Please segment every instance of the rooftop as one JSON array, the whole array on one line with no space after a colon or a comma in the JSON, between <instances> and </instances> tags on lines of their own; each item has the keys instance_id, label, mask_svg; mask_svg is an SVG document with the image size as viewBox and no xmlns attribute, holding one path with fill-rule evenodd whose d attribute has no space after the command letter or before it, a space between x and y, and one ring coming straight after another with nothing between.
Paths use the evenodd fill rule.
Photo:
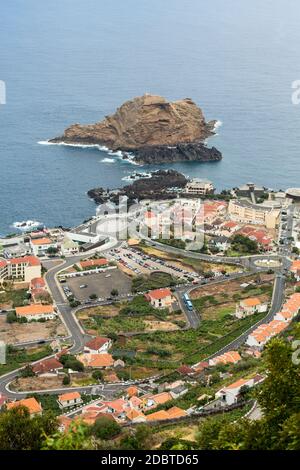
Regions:
<instances>
[{"instance_id":1,"label":"rooftop","mask_svg":"<svg viewBox=\"0 0 300 470\"><path fill-rule=\"evenodd\" d=\"M50 314L54 312L53 306L51 305L36 304L32 304L27 306L17 307L15 308L16 312L16 314L21 316L32 315L46 314Z\"/></svg>"},{"instance_id":2,"label":"rooftop","mask_svg":"<svg viewBox=\"0 0 300 470\"><path fill-rule=\"evenodd\" d=\"M36 399L32 397L33 398L28 398L13 402L7 404L7 408L8 410L19 406L23 406L27 408L28 409L30 414L33 414L42 412L42 408L40 404Z\"/></svg>"},{"instance_id":3,"label":"rooftop","mask_svg":"<svg viewBox=\"0 0 300 470\"><path fill-rule=\"evenodd\" d=\"M44 237L42 238L32 239L31 242L33 245L45 245L52 244L52 242L50 238Z\"/></svg>"},{"instance_id":4,"label":"rooftop","mask_svg":"<svg viewBox=\"0 0 300 470\"><path fill-rule=\"evenodd\" d=\"M82 398L79 392L68 392L70 393L66 393L61 395L60 394L58 398L60 402L65 401L69 401Z\"/></svg>"},{"instance_id":5,"label":"rooftop","mask_svg":"<svg viewBox=\"0 0 300 470\"><path fill-rule=\"evenodd\" d=\"M153 299L157 300L162 299L168 297L172 295L171 290L167 288L162 288L160 289L156 289L149 292L145 295L147 296L151 299Z\"/></svg>"},{"instance_id":6,"label":"rooftop","mask_svg":"<svg viewBox=\"0 0 300 470\"><path fill-rule=\"evenodd\" d=\"M96 337L86 343L85 346L90 349L94 350L98 350L99 349L110 341L110 339L109 338L101 337Z\"/></svg>"}]
</instances>

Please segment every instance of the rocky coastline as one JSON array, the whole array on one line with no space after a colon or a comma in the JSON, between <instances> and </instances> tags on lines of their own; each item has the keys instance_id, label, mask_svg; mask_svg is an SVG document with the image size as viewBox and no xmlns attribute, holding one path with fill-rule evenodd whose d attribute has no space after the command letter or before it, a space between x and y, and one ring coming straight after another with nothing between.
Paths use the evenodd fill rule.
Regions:
<instances>
[{"instance_id":1,"label":"rocky coastline","mask_svg":"<svg viewBox=\"0 0 300 470\"><path fill-rule=\"evenodd\" d=\"M110 201L118 205L120 197L124 196L128 198L128 204L130 205L138 201L145 199L157 200L166 199L170 199L177 196L177 191L173 188L184 188L188 180L184 175L174 170L159 170L151 173L151 177L143 178L137 180L130 184L118 189L110 191L102 187L90 189L87 194L89 198L93 199L96 204L102 204Z\"/></svg>"}]
</instances>

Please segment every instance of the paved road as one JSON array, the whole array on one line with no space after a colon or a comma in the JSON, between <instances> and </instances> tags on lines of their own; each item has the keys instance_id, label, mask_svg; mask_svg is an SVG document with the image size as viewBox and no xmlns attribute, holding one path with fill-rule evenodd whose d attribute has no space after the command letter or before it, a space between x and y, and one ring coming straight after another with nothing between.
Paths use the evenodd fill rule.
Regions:
<instances>
[{"instance_id":1,"label":"paved road","mask_svg":"<svg viewBox=\"0 0 300 470\"><path fill-rule=\"evenodd\" d=\"M277 254L261 254L249 256L237 257L229 257L214 255L210 255L181 249L177 248L149 239L145 241L146 243L157 248L162 251L181 256L197 259L211 263L216 263L236 265L245 267L249 269L260 270L260 268L255 265L256 261L264 259L275 260L281 259L281 256Z\"/></svg>"},{"instance_id":2,"label":"paved road","mask_svg":"<svg viewBox=\"0 0 300 470\"><path fill-rule=\"evenodd\" d=\"M66 268L73 265L75 263L80 259L82 259L82 255L80 256L76 256L66 259L64 263L53 267L49 269L45 275L45 279L52 296L54 300L58 310L72 338L73 344L70 350L71 353L75 353L80 351L83 347L89 336L83 335L80 326L72 312L72 308L70 307L68 302L65 298L56 280L57 273Z\"/></svg>"},{"instance_id":3,"label":"paved road","mask_svg":"<svg viewBox=\"0 0 300 470\"><path fill-rule=\"evenodd\" d=\"M261 419L263 415L262 411L257 401L256 401L253 407L250 411L246 416L250 421L256 421Z\"/></svg>"}]
</instances>

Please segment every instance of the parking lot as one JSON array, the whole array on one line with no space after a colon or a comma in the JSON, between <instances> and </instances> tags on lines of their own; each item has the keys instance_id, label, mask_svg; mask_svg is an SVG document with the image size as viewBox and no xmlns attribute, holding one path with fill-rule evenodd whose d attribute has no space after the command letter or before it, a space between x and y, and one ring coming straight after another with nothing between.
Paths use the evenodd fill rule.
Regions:
<instances>
[{"instance_id":1,"label":"parking lot","mask_svg":"<svg viewBox=\"0 0 300 470\"><path fill-rule=\"evenodd\" d=\"M130 248L122 248L111 250L107 257L109 259L117 262L121 264L132 272L132 274L139 275L148 275L156 271L160 271L165 272L173 276L187 281L189 279L200 280L201 276L195 272L189 270L181 269L171 262L160 259L143 253L137 250Z\"/></svg>"},{"instance_id":2,"label":"parking lot","mask_svg":"<svg viewBox=\"0 0 300 470\"><path fill-rule=\"evenodd\" d=\"M86 276L80 276L72 278L68 278L64 286L67 286L73 294L75 298L82 302L88 300L90 295L95 294L97 298L103 300L110 297L112 289L117 289L120 295L124 296L131 293L131 279L119 269L113 269L102 273L90 274ZM81 286L87 286L85 287L79 287Z\"/></svg>"}]
</instances>

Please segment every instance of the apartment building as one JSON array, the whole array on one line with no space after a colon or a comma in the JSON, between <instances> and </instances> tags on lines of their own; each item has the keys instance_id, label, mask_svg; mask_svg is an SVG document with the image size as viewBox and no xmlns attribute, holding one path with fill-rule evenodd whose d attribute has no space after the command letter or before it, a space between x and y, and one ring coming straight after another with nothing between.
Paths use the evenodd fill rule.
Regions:
<instances>
[{"instance_id":1,"label":"apartment building","mask_svg":"<svg viewBox=\"0 0 300 470\"><path fill-rule=\"evenodd\" d=\"M239 222L251 224L262 225L269 229L273 229L277 227L279 223L280 217L280 210L265 206L252 204L247 201L234 200L230 200L228 207L228 213L231 217L233 219Z\"/></svg>"},{"instance_id":2,"label":"apartment building","mask_svg":"<svg viewBox=\"0 0 300 470\"><path fill-rule=\"evenodd\" d=\"M29 282L33 279L41 276L41 265L40 261L37 257L33 256L25 256L23 257L7 259L0 259L0 284L7 280L15 280Z\"/></svg>"},{"instance_id":3,"label":"apartment building","mask_svg":"<svg viewBox=\"0 0 300 470\"><path fill-rule=\"evenodd\" d=\"M210 181L207 180L193 179L186 184L184 192L188 194L197 196L198 195L200 196L209 194L213 194L215 189L213 185Z\"/></svg>"}]
</instances>

